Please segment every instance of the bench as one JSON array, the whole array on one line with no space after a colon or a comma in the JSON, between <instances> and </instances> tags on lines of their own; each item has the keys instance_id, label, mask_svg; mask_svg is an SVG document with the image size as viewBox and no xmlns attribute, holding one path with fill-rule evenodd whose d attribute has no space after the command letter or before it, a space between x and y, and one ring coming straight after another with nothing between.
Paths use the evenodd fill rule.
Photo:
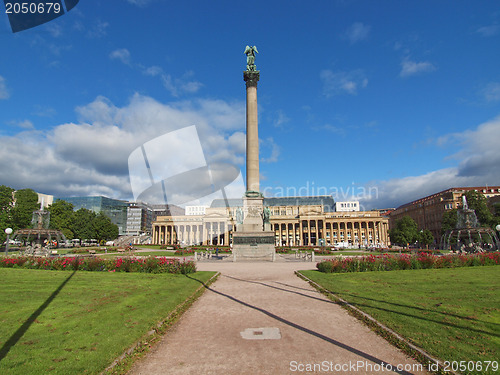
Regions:
<instances>
[{"instance_id":1,"label":"bench","mask_svg":"<svg viewBox=\"0 0 500 375\"><path fill-rule=\"evenodd\" d=\"M88 250L89 254L94 255L96 254L96 250L94 249L90 249Z\"/></svg>"}]
</instances>

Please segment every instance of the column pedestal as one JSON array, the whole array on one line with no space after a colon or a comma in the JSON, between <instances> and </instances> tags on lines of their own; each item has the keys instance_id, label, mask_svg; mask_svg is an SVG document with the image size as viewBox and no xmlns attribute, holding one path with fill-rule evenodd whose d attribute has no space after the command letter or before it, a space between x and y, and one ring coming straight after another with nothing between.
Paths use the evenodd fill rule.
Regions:
<instances>
[{"instance_id":1,"label":"column pedestal","mask_svg":"<svg viewBox=\"0 0 500 375\"><path fill-rule=\"evenodd\" d=\"M236 232L233 232L233 261L260 261L264 260L271 261L275 261L275 235L273 231L264 231L263 218L263 198L260 196L250 196L243 199L244 206L243 210L244 214L244 219L242 224L238 224Z\"/></svg>"}]
</instances>

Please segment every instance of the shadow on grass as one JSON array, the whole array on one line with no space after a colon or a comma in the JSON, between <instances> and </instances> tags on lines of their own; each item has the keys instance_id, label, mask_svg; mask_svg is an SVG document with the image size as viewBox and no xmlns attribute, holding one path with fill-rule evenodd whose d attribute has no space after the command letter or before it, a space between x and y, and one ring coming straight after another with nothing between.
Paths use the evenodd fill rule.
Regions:
<instances>
[{"instance_id":1,"label":"shadow on grass","mask_svg":"<svg viewBox=\"0 0 500 375\"><path fill-rule=\"evenodd\" d=\"M367 303L359 303L350 301L350 304L366 312L363 308L368 308L382 311L430 322L459 329L469 330L474 332L496 337L500 337L497 333L486 331L469 326L460 325L448 322L444 322L414 314L398 311L392 309L374 306ZM406 305L360 296L348 293L344 293L340 296L347 296L364 300L384 303L391 306L404 308L410 310L415 310L419 312L425 312L467 320L472 322L479 322L490 325L496 326L500 326L498 323L484 321L451 313L417 307L415 306Z\"/></svg>"},{"instance_id":2,"label":"shadow on grass","mask_svg":"<svg viewBox=\"0 0 500 375\"><path fill-rule=\"evenodd\" d=\"M38 317L50 304L74 275L78 271L74 270L72 274L67 277L61 284L37 310L29 317L5 343L0 350L0 362L7 355L11 348L17 344L17 343L35 321Z\"/></svg>"},{"instance_id":3,"label":"shadow on grass","mask_svg":"<svg viewBox=\"0 0 500 375\"><path fill-rule=\"evenodd\" d=\"M211 288L203 282L187 275L185 276L200 283L208 290L233 301L246 307L256 310L282 323L318 338L352 353L372 362L379 365L388 367L391 364L362 351L322 334L297 324L289 320L285 319L262 308L249 304L232 296L213 289ZM406 375L412 375L412 373L402 370L400 371L396 370L397 365L392 365L393 371L399 374ZM288 292L296 293L309 298L315 298L299 293L290 291ZM251 282L253 281L236 279L245 282ZM282 290L283 289L270 286L270 287ZM262 284L268 286L270 285ZM255 282L260 284L259 282Z\"/></svg>"}]
</instances>

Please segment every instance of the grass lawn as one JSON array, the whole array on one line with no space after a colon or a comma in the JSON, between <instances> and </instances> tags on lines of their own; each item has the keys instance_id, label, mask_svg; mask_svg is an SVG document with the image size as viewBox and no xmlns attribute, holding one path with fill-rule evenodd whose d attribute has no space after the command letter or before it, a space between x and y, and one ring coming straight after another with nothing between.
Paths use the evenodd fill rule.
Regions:
<instances>
[{"instance_id":1,"label":"grass lawn","mask_svg":"<svg viewBox=\"0 0 500 375\"><path fill-rule=\"evenodd\" d=\"M335 274L327 274L316 271L301 271L301 273L375 318L430 354L444 361L481 361L485 368L485 361L500 361L500 266L485 266L449 269L437 269ZM466 371L461 373L494 374L490 366L490 371Z\"/></svg>"},{"instance_id":2,"label":"grass lawn","mask_svg":"<svg viewBox=\"0 0 500 375\"><path fill-rule=\"evenodd\" d=\"M12 269L0 268L0 278L2 285L0 292L0 374L98 374L108 366L129 347L143 338L147 332L168 316L171 311L190 296L215 273L199 272L188 276L167 274L77 272Z\"/></svg>"},{"instance_id":3,"label":"grass lawn","mask_svg":"<svg viewBox=\"0 0 500 375\"><path fill-rule=\"evenodd\" d=\"M102 253L96 255L101 258L117 258L126 257L133 256L131 257L142 256L150 256L159 257L178 258L186 258L194 254L187 255L187 254L182 255L178 254L173 254L175 253L171 251L159 250L161 251L142 252L134 251L130 252L114 253L116 252L105 254L107 253Z\"/></svg>"},{"instance_id":4,"label":"grass lawn","mask_svg":"<svg viewBox=\"0 0 500 375\"><path fill-rule=\"evenodd\" d=\"M137 251L133 252L133 255L136 256L153 256L170 257L174 256L174 252L172 251L162 250L158 250L156 251L147 251L149 252Z\"/></svg>"}]
</instances>

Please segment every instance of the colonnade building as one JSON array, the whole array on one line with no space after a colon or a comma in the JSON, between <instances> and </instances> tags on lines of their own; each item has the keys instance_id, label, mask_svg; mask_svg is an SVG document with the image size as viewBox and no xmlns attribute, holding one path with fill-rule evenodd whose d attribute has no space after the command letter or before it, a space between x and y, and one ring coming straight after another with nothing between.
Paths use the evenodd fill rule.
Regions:
<instances>
[{"instance_id":1,"label":"colonnade building","mask_svg":"<svg viewBox=\"0 0 500 375\"><path fill-rule=\"evenodd\" d=\"M340 246L385 247L389 245L388 228L388 218L380 215L379 211L347 211L339 212L335 211L335 202L331 196L264 198L264 206L269 208L271 229L275 234L275 246ZM212 202L211 206L206 208L204 215L190 215L158 216L152 227L153 243L169 245L177 244L186 245L230 245L232 240L232 233L238 229L238 213L243 207L243 199L217 199Z\"/></svg>"}]
</instances>

